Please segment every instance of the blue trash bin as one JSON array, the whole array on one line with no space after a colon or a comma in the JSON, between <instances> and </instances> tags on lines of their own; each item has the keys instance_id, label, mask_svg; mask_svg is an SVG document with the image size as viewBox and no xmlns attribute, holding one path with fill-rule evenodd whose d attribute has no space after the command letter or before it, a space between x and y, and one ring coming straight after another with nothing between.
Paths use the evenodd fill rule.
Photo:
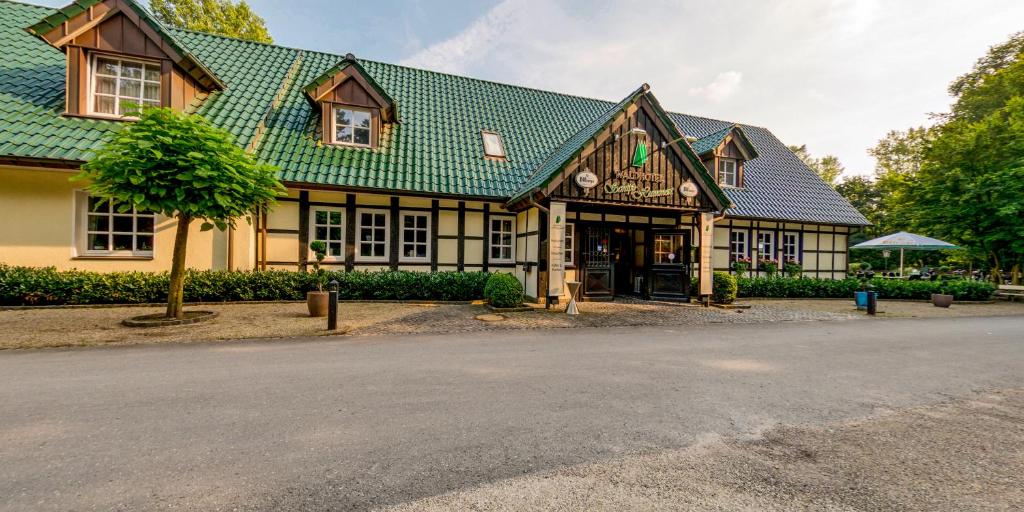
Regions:
<instances>
[{"instance_id":1,"label":"blue trash bin","mask_svg":"<svg viewBox=\"0 0 1024 512\"><path fill-rule=\"evenodd\" d=\"M863 310L867 308L868 302L868 291L855 291L855 303L858 310Z\"/></svg>"}]
</instances>

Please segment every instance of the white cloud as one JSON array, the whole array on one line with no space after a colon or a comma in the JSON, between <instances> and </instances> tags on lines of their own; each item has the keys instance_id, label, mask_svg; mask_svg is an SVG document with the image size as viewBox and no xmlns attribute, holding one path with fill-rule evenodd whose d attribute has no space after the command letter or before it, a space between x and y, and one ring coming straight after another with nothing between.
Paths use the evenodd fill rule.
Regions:
<instances>
[{"instance_id":1,"label":"white cloud","mask_svg":"<svg viewBox=\"0 0 1024 512\"><path fill-rule=\"evenodd\" d=\"M720 102L734 95L739 91L742 80L742 73L735 71L727 71L717 75L713 81L706 85L697 87L690 88L688 92L690 96L700 96L715 102Z\"/></svg>"},{"instance_id":2,"label":"white cloud","mask_svg":"<svg viewBox=\"0 0 1024 512\"><path fill-rule=\"evenodd\" d=\"M969 68L990 47L1017 30L1024 15L1024 3L1017 0L980 0L986 8L965 10L957 0L908 0L883 4L876 0L736 0L731 2L654 0L504 0L461 31L444 40L411 50L403 64L616 101L645 81L667 109L768 127L787 144L807 144L815 155L836 154L851 173L870 172L874 164L864 151L890 130L928 123L927 113L947 110L946 84Z\"/></svg>"}]
</instances>

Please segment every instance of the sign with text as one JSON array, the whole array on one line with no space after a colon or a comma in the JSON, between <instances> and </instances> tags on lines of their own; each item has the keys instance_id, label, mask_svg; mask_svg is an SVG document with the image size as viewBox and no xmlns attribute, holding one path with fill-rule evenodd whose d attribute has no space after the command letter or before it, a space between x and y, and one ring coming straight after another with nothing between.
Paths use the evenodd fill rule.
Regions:
<instances>
[{"instance_id":1,"label":"sign with text","mask_svg":"<svg viewBox=\"0 0 1024 512\"><path fill-rule=\"evenodd\" d=\"M562 202L551 202L549 207L548 246L548 264L549 268L548 281L548 297L560 297L563 293L563 288L565 261L565 244L566 204Z\"/></svg>"}]
</instances>

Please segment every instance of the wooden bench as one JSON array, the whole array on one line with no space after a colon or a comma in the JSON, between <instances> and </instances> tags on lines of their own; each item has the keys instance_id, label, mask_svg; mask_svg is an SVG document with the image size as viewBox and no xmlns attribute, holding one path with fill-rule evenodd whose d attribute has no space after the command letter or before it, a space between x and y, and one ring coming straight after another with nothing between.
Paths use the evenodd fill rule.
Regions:
<instances>
[{"instance_id":1,"label":"wooden bench","mask_svg":"<svg viewBox=\"0 0 1024 512\"><path fill-rule=\"evenodd\" d=\"M999 285L998 289L995 293L996 296L1011 301L1015 300L1019 298L1024 298L1024 286L1020 285Z\"/></svg>"}]
</instances>

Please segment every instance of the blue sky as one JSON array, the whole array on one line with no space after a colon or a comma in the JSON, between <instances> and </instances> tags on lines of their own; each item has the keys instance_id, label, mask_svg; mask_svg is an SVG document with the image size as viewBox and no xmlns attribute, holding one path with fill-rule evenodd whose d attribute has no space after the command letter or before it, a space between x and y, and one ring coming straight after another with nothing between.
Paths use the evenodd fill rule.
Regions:
<instances>
[{"instance_id":1,"label":"blue sky","mask_svg":"<svg viewBox=\"0 0 1024 512\"><path fill-rule=\"evenodd\" d=\"M767 127L788 144L807 144L814 155L836 154L852 174L871 173L874 163L865 151L888 131L928 123L930 113L948 110L947 85L990 47L1003 41L1014 31L1024 30L1024 2L1017 0L720 0L683 1L649 0L496 0L480 2L409 0L379 0L372 2L316 0L249 0L279 44L356 56L615 101L646 81L666 109ZM44 0L47 5L64 5L64 0Z\"/></svg>"}]
</instances>

